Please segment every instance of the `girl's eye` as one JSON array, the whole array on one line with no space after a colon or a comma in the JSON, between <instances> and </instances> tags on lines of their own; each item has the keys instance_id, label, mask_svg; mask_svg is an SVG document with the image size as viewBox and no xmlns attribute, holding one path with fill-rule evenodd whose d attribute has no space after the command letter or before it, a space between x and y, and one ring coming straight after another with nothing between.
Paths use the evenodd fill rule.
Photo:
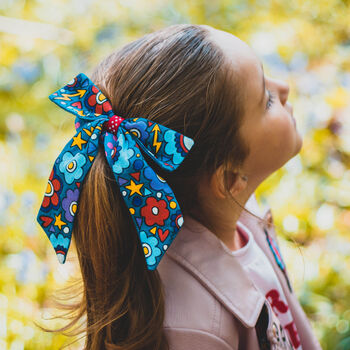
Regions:
<instances>
[{"instance_id":1,"label":"girl's eye","mask_svg":"<svg viewBox=\"0 0 350 350\"><path fill-rule=\"evenodd\" d=\"M276 94L272 93L269 89L268 91L269 95L269 99L268 99L266 108L268 109L271 108L271 104L272 105L274 101L276 96L274 95Z\"/></svg>"}]
</instances>

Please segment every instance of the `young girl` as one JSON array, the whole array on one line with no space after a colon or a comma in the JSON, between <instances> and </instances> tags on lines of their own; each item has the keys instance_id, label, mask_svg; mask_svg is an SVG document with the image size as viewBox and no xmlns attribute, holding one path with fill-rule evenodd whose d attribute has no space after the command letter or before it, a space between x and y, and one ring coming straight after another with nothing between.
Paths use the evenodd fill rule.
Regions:
<instances>
[{"instance_id":1,"label":"young girl","mask_svg":"<svg viewBox=\"0 0 350 350\"><path fill-rule=\"evenodd\" d=\"M232 34L203 25L178 24L154 32L126 45L103 60L89 77L80 75L50 97L56 104L77 115L76 124L77 134L66 147L75 152L65 150L55 163L37 220L46 231L61 263L65 261L74 220L73 238L82 274L82 300L71 306L72 320L63 330L75 327L83 316L87 316L85 349L167 349L182 350L285 349L312 350L321 348L291 286L288 274L279 249L270 209L261 214L253 193L260 183L300 151L302 143L288 98L289 88L285 82L265 76L261 63L249 46ZM109 136L105 131L95 120L106 120ZM141 154L150 167L142 168ZM124 170L133 165L133 171L124 176ZM87 174L83 182L77 180L85 170ZM84 118L91 118L91 123L84 122ZM158 185L164 192L157 192Z\"/></svg>"}]
</instances>

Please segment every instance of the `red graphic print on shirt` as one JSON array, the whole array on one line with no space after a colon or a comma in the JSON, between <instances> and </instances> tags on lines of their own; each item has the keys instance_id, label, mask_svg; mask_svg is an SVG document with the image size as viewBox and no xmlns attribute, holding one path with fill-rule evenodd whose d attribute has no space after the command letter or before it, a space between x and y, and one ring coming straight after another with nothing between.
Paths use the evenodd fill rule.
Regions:
<instances>
[{"instance_id":1,"label":"red graphic print on shirt","mask_svg":"<svg viewBox=\"0 0 350 350\"><path fill-rule=\"evenodd\" d=\"M279 291L275 289L271 289L266 295L266 299L268 300L272 307L277 317L279 313L283 314L287 312L289 308L280 297ZM294 321L293 321L283 326L287 331L289 335L289 337L294 347L297 348L300 346L300 340Z\"/></svg>"}]
</instances>

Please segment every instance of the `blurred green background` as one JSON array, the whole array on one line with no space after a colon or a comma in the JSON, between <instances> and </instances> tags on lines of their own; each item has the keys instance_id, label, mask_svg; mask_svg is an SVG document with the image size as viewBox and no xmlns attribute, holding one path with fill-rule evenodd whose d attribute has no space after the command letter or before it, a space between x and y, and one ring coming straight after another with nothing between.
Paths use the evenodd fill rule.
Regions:
<instances>
[{"instance_id":1,"label":"blurred green background","mask_svg":"<svg viewBox=\"0 0 350 350\"><path fill-rule=\"evenodd\" d=\"M287 81L290 85L290 101L293 106L298 128L303 136L303 147L301 152L265 181L257 191L258 202L271 206L279 237L279 242L296 292L324 349L350 349L350 97L350 0L291 1L191 0L182 1L156 0L71 0L0 0L0 349L18 350L57 349L70 341L66 336L43 333L32 322L52 327L65 325L60 320L48 321L44 319L55 314L47 302L50 292L63 285L68 278L77 272L76 266L68 261L63 267L59 264L48 239L35 220L54 161L61 150L75 132L73 118L49 101L48 95L64 85L81 71L88 75L96 64L111 51L147 33L175 23L207 24L232 33L248 43L262 60L266 75Z\"/></svg>"}]
</instances>

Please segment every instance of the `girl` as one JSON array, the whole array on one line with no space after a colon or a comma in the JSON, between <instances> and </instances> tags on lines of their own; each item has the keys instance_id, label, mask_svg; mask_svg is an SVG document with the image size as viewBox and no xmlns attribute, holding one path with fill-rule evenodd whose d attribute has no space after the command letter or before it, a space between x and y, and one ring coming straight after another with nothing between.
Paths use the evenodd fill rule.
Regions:
<instances>
[{"instance_id":1,"label":"girl","mask_svg":"<svg viewBox=\"0 0 350 350\"><path fill-rule=\"evenodd\" d=\"M152 159L148 162L159 176L158 180L167 182L175 194L183 215L183 225L156 269L152 272L146 268L145 251L141 246L132 217L101 146L81 188L73 235L82 274L82 300L71 306L72 320L63 330L76 326L83 315L87 317L85 349L167 349L182 350L285 349L312 350L321 348L290 284L289 277L279 250L270 209L260 216L254 194L260 183L300 151L302 140L295 123L292 107L288 101L289 86L284 82L264 76L261 63L249 46L232 34L204 25L177 24L154 32L126 45L103 60L92 73L91 79L111 103L113 113L124 118L142 117L176 131L194 140L194 145L179 167L171 173L163 169ZM131 193L139 191L133 182ZM156 208L152 215L158 215L160 209ZM100 113L109 112L101 107Z\"/></svg>"}]
</instances>

